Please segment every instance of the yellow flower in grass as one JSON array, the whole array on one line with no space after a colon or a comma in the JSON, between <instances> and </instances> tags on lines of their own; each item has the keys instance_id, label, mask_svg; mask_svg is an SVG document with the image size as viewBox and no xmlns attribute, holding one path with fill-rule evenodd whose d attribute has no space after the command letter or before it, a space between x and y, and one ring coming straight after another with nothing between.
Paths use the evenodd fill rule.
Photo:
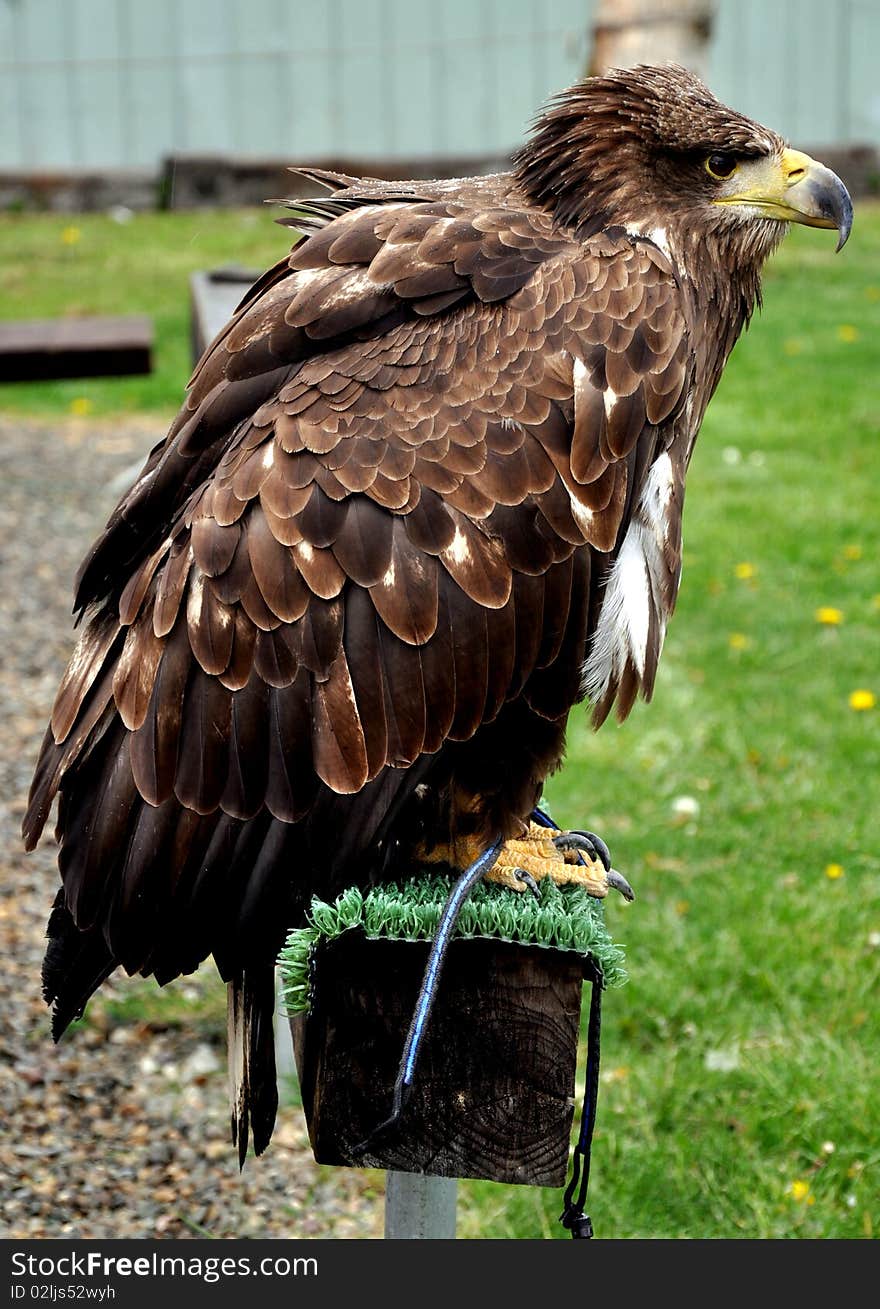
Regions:
<instances>
[{"instance_id":1,"label":"yellow flower in grass","mask_svg":"<svg viewBox=\"0 0 880 1309\"><path fill-rule=\"evenodd\" d=\"M62 229L61 234L61 240L64 245L74 245L81 239L81 232L78 227L70 225Z\"/></svg>"},{"instance_id":2,"label":"yellow flower in grass","mask_svg":"<svg viewBox=\"0 0 880 1309\"><path fill-rule=\"evenodd\" d=\"M806 1181L799 1179L795 1179L790 1185L788 1189L788 1193L795 1202L810 1205L815 1204L815 1198L812 1194L810 1184Z\"/></svg>"},{"instance_id":3,"label":"yellow flower in grass","mask_svg":"<svg viewBox=\"0 0 880 1309\"><path fill-rule=\"evenodd\" d=\"M855 689L849 696L849 705L855 711L866 711L874 708L876 704L876 697L874 693L867 689Z\"/></svg>"},{"instance_id":4,"label":"yellow flower in grass","mask_svg":"<svg viewBox=\"0 0 880 1309\"><path fill-rule=\"evenodd\" d=\"M843 554L844 558L850 561L855 561L862 558L863 550L861 545L856 543L852 543L845 546L843 550Z\"/></svg>"},{"instance_id":5,"label":"yellow flower in grass","mask_svg":"<svg viewBox=\"0 0 880 1309\"><path fill-rule=\"evenodd\" d=\"M736 632L730 634L728 641L729 645L732 650L746 650L751 644L750 638L742 633Z\"/></svg>"},{"instance_id":6,"label":"yellow flower in grass","mask_svg":"<svg viewBox=\"0 0 880 1309\"><path fill-rule=\"evenodd\" d=\"M843 621L843 611L837 608L829 606L821 606L815 610L815 620L820 624L833 626L838 625Z\"/></svg>"},{"instance_id":7,"label":"yellow flower in grass","mask_svg":"<svg viewBox=\"0 0 880 1309\"><path fill-rule=\"evenodd\" d=\"M735 567L735 576L740 580L750 580L754 578L756 574L756 568L752 563L744 561L739 563Z\"/></svg>"},{"instance_id":8,"label":"yellow flower in grass","mask_svg":"<svg viewBox=\"0 0 880 1309\"><path fill-rule=\"evenodd\" d=\"M845 343L855 343L859 338L859 331L857 327L851 324L840 324L837 329L837 336L839 340Z\"/></svg>"},{"instance_id":9,"label":"yellow flower in grass","mask_svg":"<svg viewBox=\"0 0 880 1309\"><path fill-rule=\"evenodd\" d=\"M92 401L87 397L76 397L70 402L69 411L73 416L80 417L88 416L92 410Z\"/></svg>"},{"instance_id":10,"label":"yellow flower in grass","mask_svg":"<svg viewBox=\"0 0 880 1309\"><path fill-rule=\"evenodd\" d=\"M843 866L837 863L829 863L825 868L825 875L830 880L838 880L844 876L844 870Z\"/></svg>"}]
</instances>

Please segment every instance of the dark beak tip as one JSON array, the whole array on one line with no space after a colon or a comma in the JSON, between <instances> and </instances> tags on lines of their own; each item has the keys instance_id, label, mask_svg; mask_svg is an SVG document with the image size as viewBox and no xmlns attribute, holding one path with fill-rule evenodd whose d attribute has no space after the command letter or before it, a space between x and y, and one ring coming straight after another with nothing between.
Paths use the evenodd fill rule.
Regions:
<instances>
[{"instance_id":1,"label":"dark beak tip","mask_svg":"<svg viewBox=\"0 0 880 1309\"><path fill-rule=\"evenodd\" d=\"M839 188L836 198L837 202L835 216L837 220L838 240L835 253L839 253L849 238L853 222L853 207L851 198L847 189L838 177L836 180Z\"/></svg>"},{"instance_id":2,"label":"dark beak tip","mask_svg":"<svg viewBox=\"0 0 880 1309\"><path fill-rule=\"evenodd\" d=\"M843 224L838 228L839 238L834 252L839 254L847 242L851 231L852 223L851 218L848 223Z\"/></svg>"}]
</instances>

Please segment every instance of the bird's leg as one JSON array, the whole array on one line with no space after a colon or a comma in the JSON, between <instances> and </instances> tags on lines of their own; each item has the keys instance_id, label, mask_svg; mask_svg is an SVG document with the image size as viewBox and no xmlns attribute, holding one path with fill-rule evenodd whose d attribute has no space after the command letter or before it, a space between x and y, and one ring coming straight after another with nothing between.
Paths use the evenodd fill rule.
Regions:
<instances>
[{"instance_id":1,"label":"bird's leg","mask_svg":"<svg viewBox=\"0 0 880 1309\"><path fill-rule=\"evenodd\" d=\"M521 892L530 890L534 895L541 880L549 876L557 885L578 884L595 898L604 898L613 887L628 900L633 900L634 894L627 880L611 866L610 854L604 841L594 833L583 831L561 831L540 809L535 811L529 824L522 823L522 833L504 842L496 861L483 879ZM443 863L455 868L466 868L477 858L485 843L478 835L456 835L450 842L419 852L419 861L430 864Z\"/></svg>"}]
</instances>

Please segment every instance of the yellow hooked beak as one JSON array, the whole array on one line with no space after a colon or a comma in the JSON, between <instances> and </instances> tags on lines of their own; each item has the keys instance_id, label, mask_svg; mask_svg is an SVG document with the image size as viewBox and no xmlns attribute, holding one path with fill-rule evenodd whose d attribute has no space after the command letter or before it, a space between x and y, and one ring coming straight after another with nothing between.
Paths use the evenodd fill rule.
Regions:
<instances>
[{"instance_id":1,"label":"yellow hooked beak","mask_svg":"<svg viewBox=\"0 0 880 1309\"><path fill-rule=\"evenodd\" d=\"M838 176L825 166L802 152L786 148L780 156L742 161L714 202L721 205L748 206L762 216L822 228L837 229L839 236L837 251L842 248L850 233L853 215L852 203L848 191Z\"/></svg>"}]
</instances>

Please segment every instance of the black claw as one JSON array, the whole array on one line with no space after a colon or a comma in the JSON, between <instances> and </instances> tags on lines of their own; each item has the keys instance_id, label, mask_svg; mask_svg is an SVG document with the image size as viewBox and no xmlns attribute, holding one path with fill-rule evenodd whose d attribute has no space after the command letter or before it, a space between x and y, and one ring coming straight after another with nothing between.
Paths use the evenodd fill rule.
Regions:
<instances>
[{"instance_id":1,"label":"black claw","mask_svg":"<svg viewBox=\"0 0 880 1309\"><path fill-rule=\"evenodd\" d=\"M611 870L611 857L609 849L607 845L602 838L593 832L577 830L576 834L581 835L589 839L593 844L596 854L602 863L607 873Z\"/></svg>"},{"instance_id":2,"label":"black claw","mask_svg":"<svg viewBox=\"0 0 880 1309\"><path fill-rule=\"evenodd\" d=\"M608 885L621 893L626 900L631 901L635 898L633 890L627 880L616 870L612 868L610 852L602 838L592 832L581 830L573 830L568 832L563 831L553 839L553 844L560 850L578 850L601 862L605 871Z\"/></svg>"},{"instance_id":3,"label":"black claw","mask_svg":"<svg viewBox=\"0 0 880 1309\"><path fill-rule=\"evenodd\" d=\"M611 867L610 853L607 846L601 838L590 832L576 830L568 832L562 832L553 839L553 843L559 850L576 850L581 851L589 855L591 859L599 859L607 873Z\"/></svg>"},{"instance_id":4,"label":"black claw","mask_svg":"<svg viewBox=\"0 0 880 1309\"><path fill-rule=\"evenodd\" d=\"M513 873L516 878L523 883L539 902L541 898L540 890L535 879L527 870L520 868L514 868Z\"/></svg>"},{"instance_id":5,"label":"black claw","mask_svg":"<svg viewBox=\"0 0 880 1309\"><path fill-rule=\"evenodd\" d=\"M607 869L607 879L609 886L619 891L627 901L633 901L635 897L633 889L623 875L613 868Z\"/></svg>"}]
</instances>

